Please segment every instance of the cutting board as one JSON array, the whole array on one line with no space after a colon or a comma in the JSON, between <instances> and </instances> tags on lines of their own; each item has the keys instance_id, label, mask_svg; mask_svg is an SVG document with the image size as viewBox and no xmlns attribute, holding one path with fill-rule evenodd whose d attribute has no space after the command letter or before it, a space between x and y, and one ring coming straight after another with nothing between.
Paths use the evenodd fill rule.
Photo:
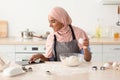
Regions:
<instances>
[{"instance_id":1,"label":"cutting board","mask_svg":"<svg viewBox=\"0 0 120 80\"><path fill-rule=\"evenodd\" d=\"M8 22L6 21L0 21L0 38L6 38L8 35Z\"/></svg>"}]
</instances>

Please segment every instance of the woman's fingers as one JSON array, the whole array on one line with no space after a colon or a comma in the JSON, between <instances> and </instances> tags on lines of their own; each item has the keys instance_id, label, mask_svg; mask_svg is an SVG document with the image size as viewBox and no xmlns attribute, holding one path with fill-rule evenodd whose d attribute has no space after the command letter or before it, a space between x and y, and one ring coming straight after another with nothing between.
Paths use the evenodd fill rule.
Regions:
<instances>
[{"instance_id":1,"label":"woman's fingers","mask_svg":"<svg viewBox=\"0 0 120 80\"><path fill-rule=\"evenodd\" d=\"M85 40L84 39L83 46L89 46L89 41Z\"/></svg>"},{"instance_id":2,"label":"woman's fingers","mask_svg":"<svg viewBox=\"0 0 120 80\"><path fill-rule=\"evenodd\" d=\"M36 61L34 60L38 59L38 54L33 55L30 59L30 61Z\"/></svg>"}]
</instances>

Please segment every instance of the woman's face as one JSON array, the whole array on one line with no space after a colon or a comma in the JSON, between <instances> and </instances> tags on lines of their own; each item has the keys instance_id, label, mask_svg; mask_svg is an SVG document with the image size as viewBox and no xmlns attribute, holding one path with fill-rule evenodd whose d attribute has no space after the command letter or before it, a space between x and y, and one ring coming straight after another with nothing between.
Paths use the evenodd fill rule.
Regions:
<instances>
[{"instance_id":1,"label":"woman's face","mask_svg":"<svg viewBox=\"0 0 120 80\"><path fill-rule=\"evenodd\" d=\"M60 30L63 26L64 25L53 18L54 17L48 16L48 20L50 24L49 26L55 31L53 32L56 32Z\"/></svg>"}]
</instances>

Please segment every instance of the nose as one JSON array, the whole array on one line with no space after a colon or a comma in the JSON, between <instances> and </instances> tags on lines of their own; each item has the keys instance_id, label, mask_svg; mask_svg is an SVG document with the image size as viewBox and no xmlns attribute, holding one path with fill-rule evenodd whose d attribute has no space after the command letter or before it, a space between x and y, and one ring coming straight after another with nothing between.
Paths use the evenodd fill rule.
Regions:
<instances>
[{"instance_id":1,"label":"nose","mask_svg":"<svg viewBox=\"0 0 120 80\"><path fill-rule=\"evenodd\" d=\"M50 22L49 27L52 27L52 24Z\"/></svg>"}]
</instances>

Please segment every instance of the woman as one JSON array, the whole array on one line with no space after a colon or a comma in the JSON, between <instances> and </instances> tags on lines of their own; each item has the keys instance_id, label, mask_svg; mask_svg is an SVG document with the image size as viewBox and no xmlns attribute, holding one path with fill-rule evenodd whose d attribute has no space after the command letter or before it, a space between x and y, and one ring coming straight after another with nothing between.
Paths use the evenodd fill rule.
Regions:
<instances>
[{"instance_id":1,"label":"woman","mask_svg":"<svg viewBox=\"0 0 120 80\"><path fill-rule=\"evenodd\" d=\"M63 8L59 7L54 7L56 8L53 8L50 12L48 16L48 21L49 19L50 26L53 30L53 33L50 33L47 39L46 46L46 54L44 55L39 53L32 56L30 59L31 62L37 60L35 59L40 59L44 61L48 61L52 59L54 59L54 61L58 61L60 60L59 55L63 53L70 53L68 54L77 53L81 53L79 52L83 51L84 57L84 58L86 61L90 61L91 59L91 53L89 49L88 50L89 44L89 40L85 32L81 29L72 25L72 21L69 15L68 14ZM82 38L84 40L82 44L79 43L79 39Z\"/></svg>"}]
</instances>

